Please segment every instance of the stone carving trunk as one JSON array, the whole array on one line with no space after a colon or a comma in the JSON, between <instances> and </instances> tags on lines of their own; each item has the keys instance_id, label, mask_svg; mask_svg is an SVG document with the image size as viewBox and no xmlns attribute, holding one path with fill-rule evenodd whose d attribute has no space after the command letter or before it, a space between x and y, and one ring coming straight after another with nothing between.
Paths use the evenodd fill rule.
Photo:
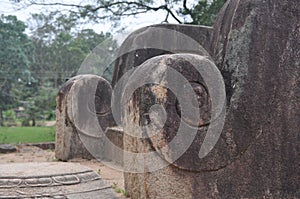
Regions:
<instances>
[{"instance_id":1,"label":"stone carving trunk","mask_svg":"<svg viewBox=\"0 0 300 199\"><path fill-rule=\"evenodd\" d=\"M213 164L216 159L199 159L199 152L211 120L211 100L207 90L207 86L201 75L196 68L198 67L203 68L210 67L213 63L203 56L188 54L175 54L155 57L147 61L137 68L134 74L134 78L130 78L125 90L141 81L152 82L156 83L145 85L134 92L130 98L129 103L125 109L124 122L125 120L124 150L132 152L146 153L139 162L136 157L134 161L130 161L132 157L125 155L125 170L127 169L138 173L125 173L126 188L130 193L133 198L176 198L201 198L201 193L198 188L192 187L196 174L202 171L206 171L218 169L221 165ZM198 110L198 118L194 110ZM173 77L177 74L178 78ZM187 80L182 83L183 79ZM152 153L152 155L146 155Z\"/></svg>"}]
</instances>

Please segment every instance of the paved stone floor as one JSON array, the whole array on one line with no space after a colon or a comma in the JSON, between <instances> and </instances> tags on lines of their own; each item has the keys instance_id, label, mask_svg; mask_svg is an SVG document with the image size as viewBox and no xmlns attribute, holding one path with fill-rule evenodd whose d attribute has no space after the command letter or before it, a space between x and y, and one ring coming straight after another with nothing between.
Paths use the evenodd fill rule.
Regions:
<instances>
[{"instance_id":1,"label":"paved stone floor","mask_svg":"<svg viewBox=\"0 0 300 199\"><path fill-rule=\"evenodd\" d=\"M3 172L7 167L7 170L11 170L6 165L16 163L37 162L40 166L46 162L51 163L61 163L56 160L54 156L54 152L50 150L43 150L37 147L30 146L26 146L18 146L18 150L14 153L4 154L0 154L0 167L1 165L0 172L3 177ZM94 171L95 173L99 173L101 178L107 182L106 185L110 186L117 183L117 187L124 190L124 186L123 173L111 168L95 160L72 159L74 160L69 161L73 163L79 164L84 167ZM125 198L122 194L117 194L118 198Z\"/></svg>"},{"instance_id":2,"label":"paved stone floor","mask_svg":"<svg viewBox=\"0 0 300 199\"><path fill-rule=\"evenodd\" d=\"M70 199L81 198L94 198L105 199L109 198L114 199L118 198L109 184L102 179L99 175L90 168L77 163L51 162L40 163L34 162L29 163L14 163L0 164L0 198L66 198Z\"/></svg>"}]
</instances>

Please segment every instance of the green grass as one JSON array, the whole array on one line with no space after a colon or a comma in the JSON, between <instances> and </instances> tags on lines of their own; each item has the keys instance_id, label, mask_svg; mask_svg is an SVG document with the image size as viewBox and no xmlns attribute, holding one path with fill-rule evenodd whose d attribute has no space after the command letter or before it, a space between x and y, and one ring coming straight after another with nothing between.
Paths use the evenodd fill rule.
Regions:
<instances>
[{"instance_id":1,"label":"green grass","mask_svg":"<svg viewBox=\"0 0 300 199\"><path fill-rule=\"evenodd\" d=\"M114 182L112 186L111 186L113 190L117 193L120 193L124 195L122 196L129 197L129 193L125 190L118 187L118 184Z\"/></svg>"},{"instance_id":2,"label":"green grass","mask_svg":"<svg viewBox=\"0 0 300 199\"><path fill-rule=\"evenodd\" d=\"M31 143L46 142L55 141L55 127L0 127L0 143L20 144L21 143Z\"/></svg>"}]
</instances>

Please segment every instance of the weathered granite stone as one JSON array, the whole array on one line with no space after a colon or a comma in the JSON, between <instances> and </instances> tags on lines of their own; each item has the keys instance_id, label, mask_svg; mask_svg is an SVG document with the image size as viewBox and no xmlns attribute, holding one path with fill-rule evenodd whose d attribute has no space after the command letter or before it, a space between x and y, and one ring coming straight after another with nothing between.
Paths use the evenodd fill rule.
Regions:
<instances>
[{"instance_id":1,"label":"weathered granite stone","mask_svg":"<svg viewBox=\"0 0 300 199\"><path fill-rule=\"evenodd\" d=\"M300 198L299 166L300 158L299 145L300 103L300 8L299 2L288 0L279 1L273 0L269 1L249 0L240 1L232 0L227 2L220 14L215 26L212 44L213 53L212 57L223 75L226 86L227 101L228 105L226 120L222 138L224 142L230 141L227 145L231 145L234 151L243 151L242 155L234 154L230 155L233 163L215 173L207 173L204 178L207 184L211 184L216 187L218 194L221 198L234 198L238 197L253 198L271 197L276 198Z\"/></svg>"},{"instance_id":2,"label":"weathered granite stone","mask_svg":"<svg viewBox=\"0 0 300 199\"><path fill-rule=\"evenodd\" d=\"M104 133L107 127L114 126L115 123L112 117L110 105L111 93L111 86L106 80L98 76L92 75L81 75L73 78L66 82L59 92L57 98L57 109L56 138L56 142L55 155L57 159L66 160L73 158L84 158L88 159L95 158L101 159L104 158L104 143L105 138Z\"/></svg>"},{"instance_id":3,"label":"weathered granite stone","mask_svg":"<svg viewBox=\"0 0 300 199\"><path fill-rule=\"evenodd\" d=\"M90 169L79 164L69 163L12 163L10 164L1 164L0 167L1 172L0 175L0 198L67 198L71 199L80 198L88 199L93 198L99 198L103 199L112 198L117 198L110 186L100 178L100 176Z\"/></svg>"},{"instance_id":4,"label":"weathered granite stone","mask_svg":"<svg viewBox=\"0 0 300 199\"><path fill-rule=\"evenodd\" d=\"M287 0L279 1L243 0L230 0L224 6L214 27L214 32L211 47L208 51L224 77L226 87L227 105L225 125L220 138L211 152L204 158L199 160L193 157L193 150L200 150L192 144L185 154L171 165L153 172L149 171L147 160L135 163L143 167L145 172L141 174L133 173L125 173L125 184L133 199L138 198L300 198L300 176L299 169L300 155L299 151L300 95L300 5L297 1ZM129 151L139 153L157 152L158 146L162 147L172 138L176 122L168 130L168 118L170 117L175 121L178 116L174 114L169 114L168 110L177 106L175 101L167 95L168 91L162 87L157 89L170 106L166 106L167 114L166 124L163 131L148 139L135 138L131 136L125 135L124 148ZM143 125L150 119L145 114L155 102L166 103L164 100L160 101L158 95L153 92L153 84L136 90L129 104L130 108L126 110L125 124ZM135 135L149 133L148 129L132 128L128 125L124 130ZM171 153L166 153L162 151L156 155L167 161ZM153 75L160 79L162 73L153 70ZM153 62L149 67L162 66L162 63ZM193 142L201 143L201 132L198 139ZM149 77L145 73L144 78ZM126 155L124 161L126 167Z\"/></svg>"},{"instance_id":5,"label":"weathered granite stone","mask_svg":"<svg viewBox=\"0 0 300 199\"><path fill-rule=\"evenodd\" d=\"M113 76L112 81L112 86L114 87L121 77L127 72L131 69L133 69L141 64L145 61L155 56L166 54L183 53L192 53L210 56L206 51L210 52L210 48L213 30L212 27L189 25L161 24L158 24L142 28L137 30L128 36L121 46L119 52L119 56L115 64Z\"/></svg>"},{"instance_id":6,"label":"weathered granite stone","mask_svg":"<svg viewBox=\"0 0 300 199\"><path fill-rule=\"evenodd\" d=\"M14 146L10 144L0 144L0 153L10 153L18 151L17 150L16 146Z\"/></svg>"}]
</instances>

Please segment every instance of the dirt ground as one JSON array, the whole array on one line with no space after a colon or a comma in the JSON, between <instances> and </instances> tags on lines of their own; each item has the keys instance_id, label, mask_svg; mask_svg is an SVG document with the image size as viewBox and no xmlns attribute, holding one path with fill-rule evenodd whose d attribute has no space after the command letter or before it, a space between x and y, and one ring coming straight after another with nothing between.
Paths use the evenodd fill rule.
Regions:
<instances>
[{"instance_id":1,"label":"dirt ground","mask_svg":"<svg viewBox=\"0 0 300 199\"><path fill-rule=\"evenodd\" d=\"M21 145L23 146L18 146L18 148L17 152L5 154L0 154L0 164L5 163L11 163L32 162L48 162L57 161L54 155L54 151L50 150L43 150L37 147L33 146L29 146ZM117 188L124 189L124 182L123 173L120 171L115 170L95 160L73 159L72 160L68 162L74 162L79 163L88 167L89 167L95 171L95 172L100 173L100 176L110 184L112 185L117 184ZM126 198L121 195L123 194L119 194L117 195L121 198Z\"/></svg>"}]
</instances>

